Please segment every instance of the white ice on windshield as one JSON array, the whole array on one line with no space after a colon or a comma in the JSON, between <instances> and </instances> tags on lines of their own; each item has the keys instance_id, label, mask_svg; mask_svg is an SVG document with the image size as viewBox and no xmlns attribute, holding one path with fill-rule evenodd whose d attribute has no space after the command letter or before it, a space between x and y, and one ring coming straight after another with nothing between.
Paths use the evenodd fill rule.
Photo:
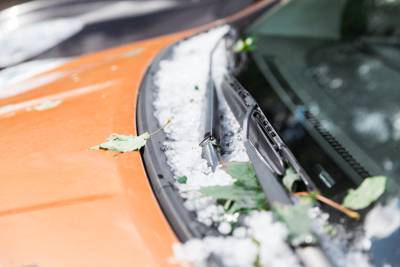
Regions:
<instances>
[{"instance_id":1,"label":"white ice on windshield","mask_svg":"<svg viewBox=\"0 0 400 267\"><path fill-rule=\"evenodd\" d=\"M385 238L389 236L399 229L400 225L400 201L398 198L394 198L385 205L383 205L380 203L373 208L367 215L365 220L364 229L368 238L376 238L380 239Z\"/></svg>"}]
</instances>

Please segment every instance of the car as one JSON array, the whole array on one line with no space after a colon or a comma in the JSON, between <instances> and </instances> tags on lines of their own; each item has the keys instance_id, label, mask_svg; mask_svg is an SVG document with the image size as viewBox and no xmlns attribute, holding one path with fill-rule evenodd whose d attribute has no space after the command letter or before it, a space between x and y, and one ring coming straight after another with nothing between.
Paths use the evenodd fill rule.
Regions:
<instances>
[{"instance_id":1,"label":"car","mask_svg":"<svg viewBox=\"0 0 400 267\"><path fill-rule=\"evenodd\" d=\"M196 28L130 44L77 58L45 72L9 85L0 94L1 146L5 152L0 157L2 175L0 221L0 265L11 266L171 266L188 263L203 266L399 266L399 251L396 245L399 239L400 211L396 156L398 113L395 89L397 77L397 26L398 2L388 1L298 0L294 1L260 1L226 18Z\"/></svg>"},{"instance_id":2,"label":"car","mask_svg":"<svg viewBox=\"0 0 400 267\"><path fill-rule=\"evenodd\" d=\"M148 179L141 155L137 153L124 154L117 157L106 153L93 152L88 149L113 132L135 133L137 128L136 110L139 87L148 67L160 51L177 41L226 21L222 19L212 22L219 17L197 9L186 13L194 20L188 22L187 26L200 26L155 38L141 41L77 58L32 77L24 77L3 87L0 102L0 113L2 134L0 140L3 153L1 157L1 199L0 218L1 230L1 246L0 266L175 266L169 260L172 255L172 244L179 241L158 203ZM261 2L244 9L235 15L246 14L265 8L267 3ZM175 29L172 22L167 26L171 30L185 29L186 25L178 25ZM231 14L236 9L224 11L221 4L218 14Z\"/></svg>"}]
</instances>

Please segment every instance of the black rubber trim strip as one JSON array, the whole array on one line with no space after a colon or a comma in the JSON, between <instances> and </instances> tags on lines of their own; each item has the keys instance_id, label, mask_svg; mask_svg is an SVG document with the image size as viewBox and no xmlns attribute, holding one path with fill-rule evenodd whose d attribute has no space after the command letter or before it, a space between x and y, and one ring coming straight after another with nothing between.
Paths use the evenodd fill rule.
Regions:
<instances>
[{"instance_id":1,"label":"black rubber trim strip","mask_svg":"<svg viewBox=\"0 0 400 267\"><path fill-rule=\"evenodd\" d=\"M170 225L180 241L184 242L192 238L202 238L206 236L219 235L216 229L207 226L197 221L195 213L188 210L184 205L184 200L179 194L178 189L174 186L175 180L169 166L164 152L165 148L163 144L166 139L166 135L161 131L148 140L145 147L141 150L145 169L154 193L159 204ZM158 55L147 72L141 84L139 94L137 115L138 133L142 133L146 131L153 132L159 128L158 122L154 115L154 110L153 106L154 98L154 91L156 88L154 81L154 77L159 69L160 60L171 58L173 47L184 40L181 40L176 43L171 45ZM225 267L221 259L212 253L207 261L207 266L212 267Z\"/></svg>"},{"instance_id":2,"label":"black rubber trim strip","mask_svg":"<svg viewBox=\"0 0 400 267\"><path fill-rule=\"evenodd\" d=\"M162 209L171 226L181 241L185 241L194 237L200 238L206 235L213 235L217 234L216 230L206 226L197 221L195 213L186 209L184 205L184 199L180 196L176 187L174 186L175 180L169 166L164 152L165 148L163 144L166 140L166 135L162 131L150 138L142 151L142 154L147 175L151 183L153 190ZM154 77L159 69L160 61L171 58L173 47L177 44L173 44L167 48L157 56L148 70L141 85L139 95L137 116L138 130L139 133L148 132L152 132L159 128L158 122L154 115L154 110L153 105L156 86L154 82Z\"/></svg>"},{"instance_id":3,"label":"black rubber trim strip","mask_svg":"<svg viewBox=\"0 0 400 267\"><path fill-rule=\"evenodd\" d=\"M178 237L181 241L185 241L191 238L201 238L207 235L219 235L216 229L206 226L197 221L195 213L187 210L184 206L184 199L180 197L177 189L174 185L175 181L169 166L168 166L163 144L166 139L165 135L162 131L151 138L143 149L142 154L144 165L149 179L155 195L161 207L164 214ZM139 90L137 117L138 134L146 131L152 132L159 128L158 122L154 116L153 102L154 98L153 94L156 87L154 81L154 77L159 68L159 64L161 60L171 58L173 47L185 40L194 37L190 36L173 44L168 47L157 56L146 73ZM229 24L239 30L239 31L251 23L259 16L280 2L279 0L275 0L263 8L241 19Z\"/></svg>"},{"instance_id":4,"label":"black rubber trim strip","mask_svg":"<svg viewBox=\"0 0 400 267\"><path fill-rule=\"evenodd\" d=\"M146 146L141 150L144 166L152 188L154 193L161 208L169 223L180 241L184 242L191 238L201 238L207 236L220 235L216 229L204 225L196 220L196 214L188 210L184 205L184 200L179 194L178 189L174 186L175 182L174 178L166 159L164 143L166 139L166 135L162 131L148 140ZM173 48L181 42L193 37L194 36L190 36L169 46L156 57L147 71L139 89L139 94L137 108L137 125L138 133L149 132L153 132L159 128L157 120L154 116L154 110L153 106L155 85L154 81L154 77L159 69L160 60L171 58ZM230 25L240 30L255 20L261 14L267 11L281 1L275 0L268 5L244 18L230 23ZM221 259L215 255L211 254L207 263L209 267L225 267Z\"/></svg>"}]
</instances>

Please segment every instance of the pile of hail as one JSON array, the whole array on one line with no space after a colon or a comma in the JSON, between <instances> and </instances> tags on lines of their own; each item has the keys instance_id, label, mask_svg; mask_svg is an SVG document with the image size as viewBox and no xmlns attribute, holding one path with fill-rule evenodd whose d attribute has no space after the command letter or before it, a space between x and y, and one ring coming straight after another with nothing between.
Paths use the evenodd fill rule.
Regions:
<instances>
[{"instance_id":1,"label":"pile of hail","mask_svg":"<svg viewBox=\"0 0 400 267\"><path fill-rule=\"evenodd\" d=\"M154 114L160 125L170 119L172 123L164 129L167 137L164 145L167 161L176 179L176 185L187 209L196 213L198 221L208 226L215 227L220 232L220 236L212 236L201 239L194 239L174 246L174 260L191 263L197 266L205 266L211 253L218 256L226 266L266 266L270 267L283 266L302 266L291 246L305 242L312 242L316 239L335 262L337 266L371 266L365 252L369 244L363 236L359 245L349 250L338 236L341 229L328 223L328 216L311 203L316 200L311 197L299 198L299 204L287 209L270 209L265 203L265 199L243 145L240 126L222 97L219 110L221 121L222 134L221 138L222 164L213 172L202 157L202 151L199 143L203 137L200 133L201 119L205 109L205 97L209 66L209 55L216 44L229 30L229 26L223 26L195 36L179 43L174 46L171 57L160 62L159 69L155 76L154 107ZM226 46L221 42L213 56L213 78L216 82L217 90L224 74L227 70L227 55Z\"/></svg>"}]
</instances>

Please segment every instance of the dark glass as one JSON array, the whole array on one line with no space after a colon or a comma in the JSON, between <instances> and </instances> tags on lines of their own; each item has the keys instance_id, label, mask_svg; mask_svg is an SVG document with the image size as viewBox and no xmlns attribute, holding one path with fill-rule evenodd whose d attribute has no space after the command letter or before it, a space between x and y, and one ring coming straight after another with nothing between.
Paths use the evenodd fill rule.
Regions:
<instances>
[{"instance_id":1,"label":"dark glass","mask_svg":"<svg viewBox=\"0 0 400 267\"><path fill-rule=\"evenodd\" d=\"M270 121L324 195L341 202L349 189L357 186L367 177L375 175L385 175L389 178L386 194L381 200L399 196L400 170L400 93L398 86L400 82L400 2L380 0L296 0L289 3L271 14L267 14L245 30L246 35L253 35L256 48L250 53L246 66L238 75L238 79L254 97ZM386 263L392 266L400 266L400 250L396 244L400 239L398 230L385 239L373 239L370 252L375 266L382 266ZM327 209L333 220L344 222L345 227L356 236L361 227L361 223L350 222L334 211Z\"/></svg>"}]
</instances>

